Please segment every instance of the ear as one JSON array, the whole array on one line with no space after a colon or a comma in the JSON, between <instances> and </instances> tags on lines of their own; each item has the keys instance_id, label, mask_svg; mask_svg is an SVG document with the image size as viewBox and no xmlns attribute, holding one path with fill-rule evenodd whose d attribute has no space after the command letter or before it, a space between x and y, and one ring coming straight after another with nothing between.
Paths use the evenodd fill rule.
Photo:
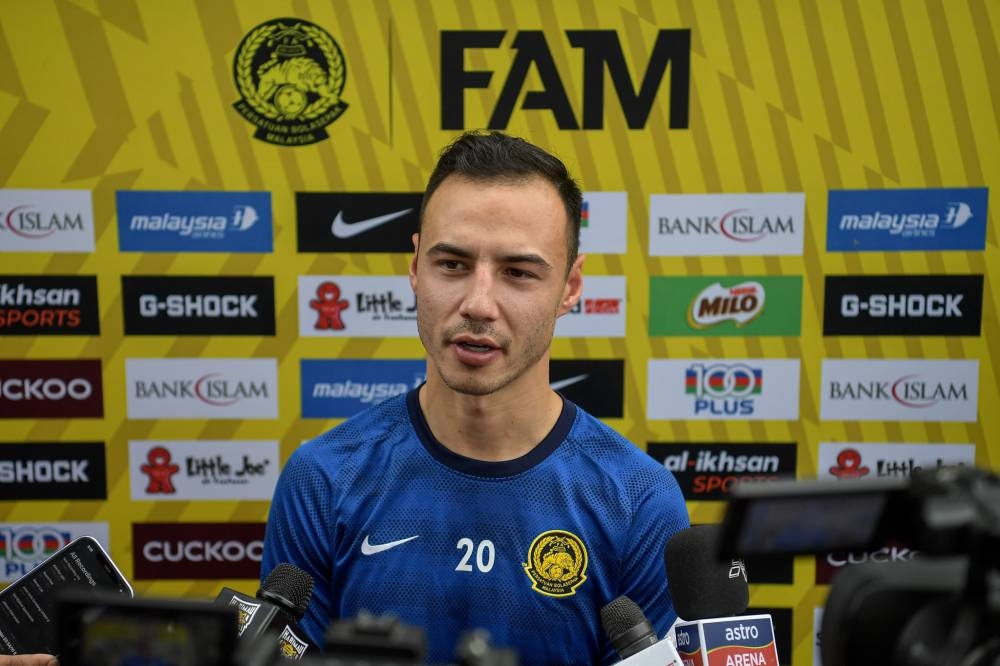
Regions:
<instances>
[{"instance_id":1,"label":"ear","mask_svg":"<svg viewBox=\"0 0 1000 666\"><path fill-rule=\"evenodd\" d=\"M579 255L576 259L568 274L566 283L556 316L562 316L571 310L577 303L581 297L583 284L582 267L585 259L585 255Z\"/></svg>"},{"instance_id":2,"label":"ear","mask_svg":"<svg viewBox=\"0 0 1000 666\"><path fill-rule=\"evenodd\" d=\"M412 289L416 292L417 276L417 266L419 251L419 233L414 233L412 236L412 240L414 247L414 253L409 266L409 279Z\"/></svg>"}]
</instances>

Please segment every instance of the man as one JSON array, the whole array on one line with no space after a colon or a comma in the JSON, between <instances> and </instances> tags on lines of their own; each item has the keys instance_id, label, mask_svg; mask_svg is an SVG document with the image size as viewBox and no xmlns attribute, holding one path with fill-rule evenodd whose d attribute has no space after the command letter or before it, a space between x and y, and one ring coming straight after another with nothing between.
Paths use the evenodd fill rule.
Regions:
<instances>
[{"instance_id":1,"label":"man","mask_svg":"<svg viewBox=\"0 0 1000 666\"><path fill-rule=\"evenodd\" d=\"M528 142L496 132L464 134L443 152L426 188L409 276L416 298L419 335L428 357L426 383L408 394L383 402L301 447L286 464L276 490L266 534L262 575L282 561L304 568L315 578L316 589L302 625L313 641L323 645L323 633L332 619L353 617L363 609L375 614L390 613L427 631L430 663L451 662L456 641L466 629L487 628L495 645L514 647L525 665L610 663L617 660L600 626L599 609L622 593L642 607L661 636L676 618L666 584L663 554L668 537L689 524L683 498L672 475L632 444L549 388L549 353L556 319L575 307L582 293L582 256L577 256L582 195L561 161Z\"/></svg>"}]
</instances>

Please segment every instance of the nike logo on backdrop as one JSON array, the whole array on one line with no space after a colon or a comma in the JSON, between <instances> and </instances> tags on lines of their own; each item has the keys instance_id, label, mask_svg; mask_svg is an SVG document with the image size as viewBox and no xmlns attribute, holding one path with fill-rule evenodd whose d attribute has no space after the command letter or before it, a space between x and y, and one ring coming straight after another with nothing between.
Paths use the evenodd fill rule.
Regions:
<instances>
[{"instance_id":1,"label":"nike logo on backdrop","mask_svg":"<svg viewBox=\"0 0 1000 666\"><path fill-rule=\"evenodd\" d=\"M419 535L413 536L399 540L382 544L373 545L369 543L369 537L366 535L361 546L361 551L363 555L372 555L389 550L414 539L419 538Z\"/></svg>"},{"instance_id":2,"label":"nike logo on backdrop","mask_svg":"<svg viewBox=\"0 0 1000 666\"><path fill-rule=\"evenodd\" d=\"M558 391L583 381L590 376L587 374L582 374L566 379L550 383L551 390Z\"/></svg>"},{"instance_id":3,"label":"nike logo on backdrop","mask_svg":"<svg viewBox=\"0 0 1000 666\"><path fill-rule=\"evenodd\" d=\"M332 234L338 238L345 239L350 238L410 213L414 208L410 208L351 223L346 222L343 217L343 212L339 210L332 224L331 229Z\"/></svg>"}]
</instances>

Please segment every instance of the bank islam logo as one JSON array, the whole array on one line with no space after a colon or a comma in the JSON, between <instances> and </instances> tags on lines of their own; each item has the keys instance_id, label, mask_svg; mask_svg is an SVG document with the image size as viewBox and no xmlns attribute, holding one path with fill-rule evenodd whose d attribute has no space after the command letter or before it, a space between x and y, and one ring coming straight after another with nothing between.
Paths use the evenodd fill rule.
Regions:
<instances>
[{"instance_id":1,"label":"bank islam logo","mask_svg":"<svg viewBox=\"0 0 1000 666\"><path fill-rule=\"evenodd\" d=\"M647 418L652 419L728 420L794 420L798 418L799 396L799 359L767 360L762 359L690 360L654 360L648 361Z\"/></svg>"},{"instance_id":2,"label":"bank islam logo","mask_svg":"<svg viewBox=\"0 0 1000 666\"><path fill-rule=\"evenodd\" d=\"M298 281L299 293L299 335L303 337L417 337L416 318L416 301L407 276L300 276Z\"/></svg>"},{"instance_id":3,"label":"bank islam logo","mask_svg":"<svg viewBox=\"0 0 1000 666\"><path fill-rule=\"evenodd\" d=\"M651 256L687 256L802 255L804 239L804 193L762 193L758 194L714 194L650 195L649 235Z\"/></svg>"},{"instance_id":4,"label":"bank islam logo","mask_svg":"<svg viewBox=\"0 0 1000 666\"><path fill-rule=\"evenodd\" d=\"M259 579L263 549L264 523L246 523L232 522L220 523L199 522L195 523L132 523L132 539L134 574L135 580L166 579L210 580L229 579Z\"/></svg>"},{"instance_id":5,"label":"bank islam logo","mask_svg":"<svg viewBox=\"0 0 1000 666\"><path fill-rule=\"evenodd\" d=\"M822 377L821 420L879 421L919 421L972 422L977 420L979 360L828 360L823 360Z\"/></svg>"},{"instance_id":6,"label":"bank islam logo","mask_svg":"<svg viewBox=\"0 0 1000 666\"><path fill-rule=\"evenodd\" d=\"M426 375L426 361L414 359L396 360L377 359L363 360L350 360L302 359L300 364L302 407L302 418L346 418L393 397L407 393L424 382Z\"/></svg>"},{"instance_id":7,"label":"bank islam logo","mask_svg":"<svg viewBox=\"0 0 1000 666\"><path fill-rule=\"evenodd\" d=\"M331 35L317 25L299 18L278 18L260 24L244 36L235 53L233 65L233 79L242 98L232 105L242 117L259 128L253 138L280 146L292 146L313 144L329 138L325 128L340 117L347 107L341 97L347 74L344 57L338 44Z\"/></svg>"},{"instance_id":8,"label":"bank islam logo","mask_svg":"<svg viewBox=\"0 0 1000 666\"><path fill-rule=\"evenodd\" d=\"M133 500L270 500L276 483L280 459L277 441L226 440L129 441L129 448L131 496Z\"/></svg>"},{"instance_id":9,"label":"bank islam logo","mask_svg":"<svg viewBox=\"0 0 1000 666\"><path fill-rule=\"evenodd\" d=\"M100 333L96 276L48 275L0 275L0 335L96 335Z\"/></svg>"},{"instance_id":10,"label":"bank islam logo","mask_svg":"<svg viewBox=\"0 0 1000 666\"><path fill-rule=\"evenodd\" d=\"M129 419L272 419L278 417L277 385L277 364L275 359L172 358L162 359L126 359L127 407Z\"/></svg>"},{"instance_id":11,"label":"bank islam logo","mask_svg":"<svg viewBox=\"0 0 1000 666\"><path fill-rule=\"evenodd\" d=\"M601 254L625 254L627 250L628 209L627 192L584 192L581 209L580 252L588 255Z\"/></svg>"},{"instance_id":12,"label":"bank islam logo","mask_svg":"<svg viewBox=\"0 0 1000 666\"><path fill-rule=\"evenodd\" d=\"M828 198L827 251L878 251L985 250L988 188L936 189L860 190L830 190Z\"/></svg>"},{"instance_id":13,"label":"bank islam logo","mask_svg":"<svg viewBox=\"0 0 1000 666\"><path fill-rule=\"evenodd\" d=\"M94 252L94 230L92 199L90 190L56 190L0 189L0 252Z\"/></svg>"},{"instance_id":14,"label":"bank islam logo","mask_svg":"<svg viewBox=\"0 0 1000 666\"><path fill-rule=\"evenodd\" d=\"M556 320L555 337L579 338L598 337L625 337L626 281L625 276L593 276L585 278L581 298L571 311Z\"/></svg>"},{"instance_id":15,"label":"bank islam logo","mask_svg":"<svg viewBox=\"0 0 1000 666\"><path fill-rule=\"evenodd\" d=\"M56 523L0 523L0 582L10 583L27 573L61 548L80 536L94 536L109 553L109 527L107 522L58 522Z\"/></svg>"},{"instance_id":16,"label":"bank islam logo","mask_svg":"<svg viewBox=\"0 0 1000 666\"><path fill-rule=\"evenodd\" d=\"M270 192L193 191L155 191L121 190L116 193L119 249L124 252L134 251L149 252L241 252L268 253L272 251L272 227Z\"/></svg>"},{"instance_id":17,"label":"bank islam logo","mask_svg":"<svg viewBox=\"0 0 1000 666\"><path fill-rule=\"evenodd\" d=\"M708 276L699 278L679 277L651 277L650 282L650 335L680 336L771 335L796 336L800 334L802 289L802 278L798 276L772 276L733 278Z\"/></svg>"},{"instance_id":18,"label":"bank islam logo","mask_svg":"<svg viewBox=\"0 0 1000 666\"><path fill-rule=\"evenodd\" d=\"M971 444L917 444L895 443L868 444L864 443L819 443L818 477L846 480L865 478L907 478L915 471L946 466L975 466L975 446Z\"/></svg>"}]
</instances>

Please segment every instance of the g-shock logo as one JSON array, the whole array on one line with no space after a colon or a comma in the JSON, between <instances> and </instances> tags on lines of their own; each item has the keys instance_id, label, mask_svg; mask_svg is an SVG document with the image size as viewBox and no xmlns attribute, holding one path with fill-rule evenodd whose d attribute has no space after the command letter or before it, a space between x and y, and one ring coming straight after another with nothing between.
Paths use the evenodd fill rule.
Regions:
<instances>
[{"instance_id":1,"label":"g-shock logo","mask_svg":"<svg viewBox=\"0 0 1000 666\"><path fill-rule=\"evenodd\" d=\"M211 334L238 335L274 335L275 329L273 277L227 277L221 278L203 277L145 276L147 277L122 277L122 289L125 314L126 334L204 335Z\"/></svg>"}]
</instances>

